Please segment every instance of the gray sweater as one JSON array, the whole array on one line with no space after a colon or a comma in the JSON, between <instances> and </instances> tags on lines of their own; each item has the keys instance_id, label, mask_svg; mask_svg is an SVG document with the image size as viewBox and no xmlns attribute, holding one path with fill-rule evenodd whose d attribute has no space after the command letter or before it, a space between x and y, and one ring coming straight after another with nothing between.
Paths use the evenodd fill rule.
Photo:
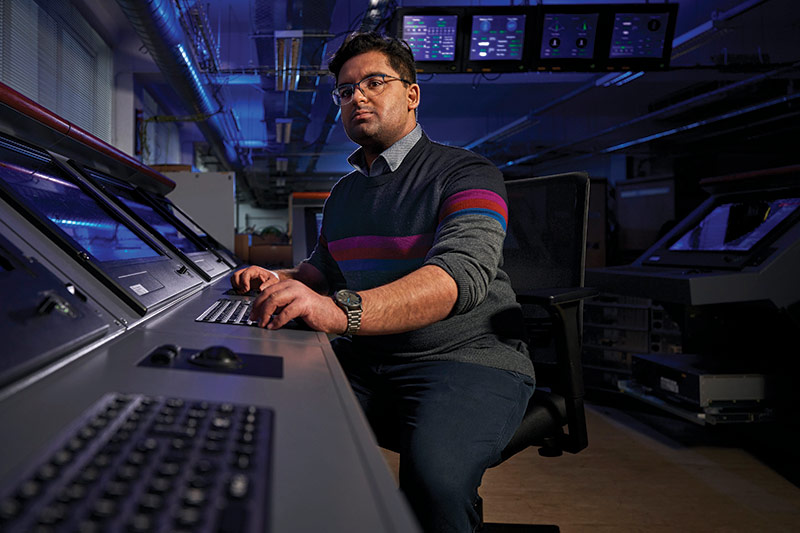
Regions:
<instances>
[{"instance_id":1,"label":"gray sweater","mask_svg":"<svg viewBox=\"0 0 800 533\"><path fill-rule=\"evenodd\" d=\"M378 176L368 177L356 171L344 176L333 188L325 205L320 239L308 261L325 275L332 290L344 288L360 291L390 283L425 265L436 265L452 276L458 286L458 298L451 315L445 319L417 330L399 334L353 337L353 347L361 353L397 360L457 360L533 375L533 368L522 335L522 314L507 276L502 270L502 248L507 222L506 194L502 174L486 159L466 150L433 143L424 134L395 170Z\"/></svg>"}]
</instances>

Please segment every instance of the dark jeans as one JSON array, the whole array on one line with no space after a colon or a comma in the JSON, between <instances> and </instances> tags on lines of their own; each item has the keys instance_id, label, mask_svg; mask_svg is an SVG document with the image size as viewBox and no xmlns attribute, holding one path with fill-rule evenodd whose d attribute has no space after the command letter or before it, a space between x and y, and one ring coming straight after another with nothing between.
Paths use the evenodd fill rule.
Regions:
<instances>
[{"instance_id":1,"label":"dark jeans","mask_svg":"<svg viewBox=\"0 0 800 533\"><path fill-rule=\"evenodd\" d=\"M381 446L400 453L399 475L401 488L426 532L472 532L477 525L479 517L474 507L480 482L486 469L499 460L501 451L518 427L534 387L533 380L527 376L474 364L449 361L410 362L380 360L367 354L353 354L349 341L337 339L333 344L340 362Z\"/></svg>"}]
</instances>

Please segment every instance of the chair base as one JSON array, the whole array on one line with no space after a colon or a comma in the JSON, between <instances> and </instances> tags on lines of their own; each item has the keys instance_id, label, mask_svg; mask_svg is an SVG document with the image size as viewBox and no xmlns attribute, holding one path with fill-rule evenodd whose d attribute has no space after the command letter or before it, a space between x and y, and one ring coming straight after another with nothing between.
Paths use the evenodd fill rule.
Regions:
<instances>
[{"instance_id":1,"label":"chair base","mask_svg":"<svg viewBox=\"0 0 800 533\"><path fill-rule=\"evenodd\" d=\"M477 530L477 533L560 533L560 528L556 525L544 525L508 524L485 523L482 528Z\"/></svg>"}]
</instances>

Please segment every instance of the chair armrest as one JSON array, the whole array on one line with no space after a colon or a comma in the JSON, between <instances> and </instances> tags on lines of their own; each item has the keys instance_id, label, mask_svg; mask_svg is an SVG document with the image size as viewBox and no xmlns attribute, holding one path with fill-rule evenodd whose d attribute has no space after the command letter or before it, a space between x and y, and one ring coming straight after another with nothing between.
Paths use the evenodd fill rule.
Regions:
<instances>
[{"instance_id":1,"label":"chair armrest","mask_svg":"<svg viewBox=\"0 0 800 533\"><path fill-rule=\"evenodd\" d=\"M545 306L549 306L569 303L595 297L599 294L598 290L593 288L575 287L557 288L539 289L518 293L517 298L518 303L525 304L533 304Z\"/></svg>"}]
</instances>

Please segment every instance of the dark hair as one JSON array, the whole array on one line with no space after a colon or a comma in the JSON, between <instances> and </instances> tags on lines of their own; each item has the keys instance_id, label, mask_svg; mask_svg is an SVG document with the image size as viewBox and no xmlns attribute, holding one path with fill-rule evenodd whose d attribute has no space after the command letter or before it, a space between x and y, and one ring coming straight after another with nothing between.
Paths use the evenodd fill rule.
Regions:
<instances>
[{"instance_id":1,"label":"dark hair","mask_svg":"<svg viewBox=\"0 0 800 533\"><path fill-rule=\"evenodd\" d=\"M389 64L403 79L416 83L416 69L412 51L405 41L389 36L383 35L376 32L356 32L349 35L340 47L334 54L329 63L329 70L337 80L340 70L349 59L361 54L373 51L381 52L387 57Z\"/></svg>"}]
</instances>

